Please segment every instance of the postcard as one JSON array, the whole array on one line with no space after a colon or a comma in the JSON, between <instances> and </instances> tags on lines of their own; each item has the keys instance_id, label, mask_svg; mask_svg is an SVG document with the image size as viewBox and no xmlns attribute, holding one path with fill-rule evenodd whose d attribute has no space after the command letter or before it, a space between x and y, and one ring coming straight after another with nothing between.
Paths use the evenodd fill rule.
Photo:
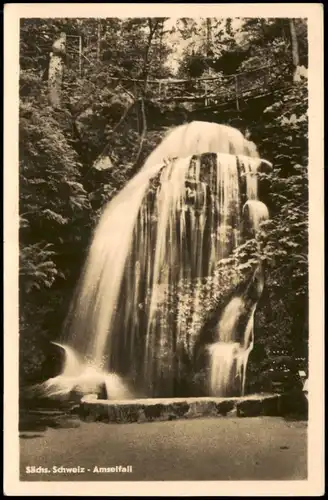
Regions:
<instances>
[{"instance_id":1,"label":"postcard","mask_svg":"<svg viewBox=\"0 0 328 500\"><path fill-rule=\"evenodd\" d=\"M324 492L324 310L323 18L323 9L320 3L204 4L109 4L6 4L5 8L4 81L4 214L4 311L4 488L6 495L195 496L321 496Z\"/></svg>"}]
</instances>

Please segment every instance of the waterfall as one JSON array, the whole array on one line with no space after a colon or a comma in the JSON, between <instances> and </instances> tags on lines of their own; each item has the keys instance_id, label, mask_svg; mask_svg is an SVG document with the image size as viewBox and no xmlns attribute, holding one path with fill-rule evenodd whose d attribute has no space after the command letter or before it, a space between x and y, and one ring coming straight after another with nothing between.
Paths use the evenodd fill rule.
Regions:
<instances>
[{"instance_id":1,"label":"waterfall","mask_svg":"<svg viewBox=\"0 0 328 500\"><path fill-rule=\"evenodd\" d=\"M243 222L247 208L249 224L257 230L260 221L267 216L263 205L257 199L257 172L262 161L252 146L239 131L227 126L203 122L194 122L174 129L148 158L141 170L105 208L94 234L85 266L67 320L64 340L67 357L64 372L49 383L81 387L86 393L88 376L96 386L100 378L111 374L107 392L115 394L114 388L119 385L118 393L124 394L123 386L112 378L115 374L135 386L144 396L171 396L175 394L175 383L179 377L180 353L191 348L191 340L186 331L177 320L179 305L178 291L181 284L213 276L218 262L227 257L243 242ZM248 356L252 345L254 305L249 308L244 297L234 297L226 307L219 322L217 339L210 347L210 390L212 394L227 395L235 375L241 373L241 386L245 387L245 375ZM195 326L202 304L198 288L194 287L190 295L190 314ZM249 317L242 341L235 338L238 320L246 311ZM210 286L205 295L209 300L214 291ZM72 351L83 361L79 364L72 356Z\"/></svg>"}]
</instances>

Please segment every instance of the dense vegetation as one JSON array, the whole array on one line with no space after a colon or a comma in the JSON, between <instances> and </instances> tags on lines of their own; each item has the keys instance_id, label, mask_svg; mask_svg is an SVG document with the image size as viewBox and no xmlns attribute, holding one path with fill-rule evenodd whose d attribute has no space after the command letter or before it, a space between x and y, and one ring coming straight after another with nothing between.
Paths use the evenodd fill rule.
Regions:
<instances>
[{"instance_id":1,"label":"dense vegetation","mask_svg":"<svg viewBox=\"0 0 328 500\"><path fill-rule=\"evenodd\" d=\"M153 104L148 81L155 78L189 78L233 73L255 67L265 58L272 64L285 64L293 70L298 65L307 66L306 23L299 19L294 21L292 30L288 19L250 19L238 24L231 19L193 20L187 18L171 22L164 18L146 19L68 19L26 20L21 23L20 72L20 370L22 383L39 380L57 370L51 358L51 340L58 338L71 296L94 228L102 208L139 168L147 154L159 143L164 132L163 124L169 111L172 125L190 119L190 107L173 103ZM276 361L295 369L296 358L307 358L308 321L307 254L307 80L291 82L291 72L285 71L285 89L271 93L263 107L238 117L242 130L247 129L263 156L274 163L272 174L263 174L266 202L270 209L271 218L260 235L266 269L267 283L256 320L256 344L250 359L251 388L264 388L267 374ZM62 31L71 36L64 60L65 67L60 107L50 106L48 98L48 69L51 46ZM234 124L237 114L233 110L222 117L222 122ZM83 50L80 58L73 37L81 37ZM220 114L211 115L210 110L204 119L221 122ZM279 360L274 353L282 350ZM120 84L130 80L130 87Z\"/></svg>"}]
</instances>

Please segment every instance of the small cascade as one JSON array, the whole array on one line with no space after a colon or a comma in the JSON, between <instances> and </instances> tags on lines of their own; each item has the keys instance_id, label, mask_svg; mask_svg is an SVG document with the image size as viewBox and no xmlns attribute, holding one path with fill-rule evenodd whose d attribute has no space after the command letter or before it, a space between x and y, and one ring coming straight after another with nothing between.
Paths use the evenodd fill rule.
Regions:
<instances>
[{"instance_id":1,"label":"small cascade","mask_svg":"<svg viewBox=\"0 0 328 500\"><path fill-rule=\"evenodd\" d=\"M243 208L243 214L246 225L252 230L256 232L259 230L261 222L265 221L269 218L269 214L267 206L259 200L252 199L246 202Z\"/></svg>"},{"instance_id":2,"label":"small cascade","mask_svg":"<svg viewBox=\"0 0 328 500\"><path fill-rule=\"evenodd\" d=\"M217 342L210 345L209 349L210 357L210 387L211 395L223 397L231 395L231 388L234 384L234 373L236 370L236 363L238 363L240 354L240 344L231 342Z\"/></svg>"},{"instance_id":3,"label":"small cascade","mask_svg":"<svg viewBox=\"0 0 328 500\"><path fill-rule=\"evenodd\" d=\"M254 345L254 316L256 308L256 303L252 308L245 328L243 337L237 343L238 326L241 316L245 314L245 305L242 299L235 297L228 305L224 311L218 329L218 336L219 340L209 346L210 362L210 391L213 396L226 396L232 393L239 395L244 395L245 391L247 366L249 355Z\"/></svg>"},{"instance_id":4,"label":"small cascade","mask_svg":"<svg viewBox=\"0 0 328 500\"><path fill-rule=\"evenodd\" d=\"M174 129L150 156L141 170L106 207L96 229L79 285L68 316L63 341L68 361L62 374L48 383L50 389L59 384L70 388L75 384L85 392L89 389L87 379L93 386L111 376L108 394L118 391L127 395L118 381L124 380L147 396L174 396L181 369L181 358L189 356L193 342L182 322L177 321L179 306L179 290L187 284L191 285L188 303L190 320L197 332L200 311L221 283L217 281L200 294L200 287L192 285L214 275L219 261L228 257L244 240L245 212L250 226L256 230L267 215L266 206L257 200L257 172L262 162L253 145L246 140L239 131L227 126L203 122L193 122ZM234 297L226 307L219 322L217 338L209 348L211 393L230 394L234 376L239 377L244 388L247 361L253 340L253 310L244 297ZM240 320L245 314L250 316L242 339L236 336ZM74 365L73 373L67 370Z\"/></svg>"},{"instance_id":5,"label":"small cascade","mask_svg":"<svg viewBox=\"0 0 328 500\"><path fill-rule=\"evenodd\" d=\"M94 394L99 395L103 386L105 387L106 399L122 400L131 398L131 394L126 386L118 375L114 373L110 373L94 365L92 361L86 362L82 362L72 350L71 348L54 342L54 344L63 349L65 356L64 368L61 374L48 380L43 384L42 389L45 395L49 397L55 397L66 396L74 391L81 394Z\"/></svg>"}]
</instances>

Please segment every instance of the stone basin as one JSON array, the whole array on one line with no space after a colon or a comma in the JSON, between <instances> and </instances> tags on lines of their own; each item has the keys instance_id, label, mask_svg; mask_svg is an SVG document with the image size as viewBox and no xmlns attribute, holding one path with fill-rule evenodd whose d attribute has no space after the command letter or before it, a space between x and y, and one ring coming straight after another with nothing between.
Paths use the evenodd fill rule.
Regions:
<instances>
[{"instance_id":1,"label":"stone basin","mask_svg":"<svg viewBox=\"0 0 328 500\"><path fill-rule=\"evenodd\" d=\"M160 421L166 421L180 419L188 419L210 417L246 417L269 416L283 416L282 398L280 394L259 394L242 397L221 398L215 397L175 398L121 400L100 400L89 395L82 398L77 412L81 419L89 421L99 421L111 423L122 423Z\"/></svg>"}]
</instances>

